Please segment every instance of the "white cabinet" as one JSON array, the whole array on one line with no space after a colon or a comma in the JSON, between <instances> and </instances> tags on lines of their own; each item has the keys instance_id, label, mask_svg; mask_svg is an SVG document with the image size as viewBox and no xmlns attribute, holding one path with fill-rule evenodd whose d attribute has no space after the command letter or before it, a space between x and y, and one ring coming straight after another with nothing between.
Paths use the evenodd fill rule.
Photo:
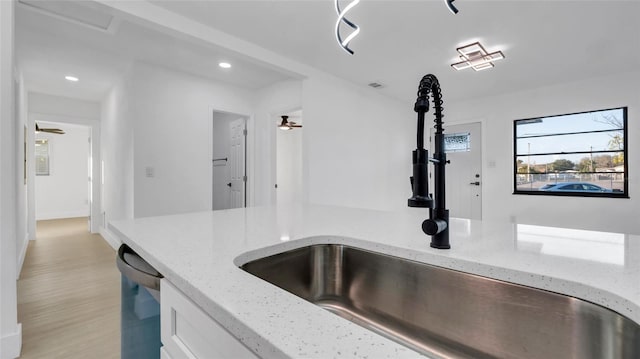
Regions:
<instances>
[{"instance_id":1,"label":"white cabinet","mask_svg":"<svg viewBox=\"0 0 640 359\"><path fill-rule=\"evenodd\" d=\"M163 346L161 355L163 359L180 359L187 358L216 359L220 358L239 359L243 358L254 359L258 357L208 315L167 280L162 278L161 285L161 338Z\"/></svg>"}]
</instances>

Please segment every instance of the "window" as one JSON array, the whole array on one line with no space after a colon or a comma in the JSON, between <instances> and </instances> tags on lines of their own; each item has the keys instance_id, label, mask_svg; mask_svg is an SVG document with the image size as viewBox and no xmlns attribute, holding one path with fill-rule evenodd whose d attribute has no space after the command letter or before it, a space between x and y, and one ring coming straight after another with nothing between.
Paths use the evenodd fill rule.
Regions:
<instances>
[{"instance_id":1,"label":"window","mask_svg":"<svg viewBox=\"0 0 640 359\"><path fill-rule=\"evenodd\" d=\"M466 152L470 151L470 133L465 133L444 134L444 149L445 153L458 152Z\"/></svg>"},{"instance_id":2,"label":"window","mask_svg":"<svg viewBox=\"0 0 640 359\"><path fill-rule=\"evenodd\" d=\"M36 176L50 176L49 155L49 143L47 139L37 139L35 142L35 154Z\"/></svg>"},{"instance_id":3,"label":"window","mask_svg":"<svg viewBox=\"0 0 640 359\"><path fill-rule=\"evenodd\" d=\"M627 107L545 117L518 120L514 120L514 194L522 194L607 197L617 197L628 198L627 137Z\"/></svg>"}]
</instances>

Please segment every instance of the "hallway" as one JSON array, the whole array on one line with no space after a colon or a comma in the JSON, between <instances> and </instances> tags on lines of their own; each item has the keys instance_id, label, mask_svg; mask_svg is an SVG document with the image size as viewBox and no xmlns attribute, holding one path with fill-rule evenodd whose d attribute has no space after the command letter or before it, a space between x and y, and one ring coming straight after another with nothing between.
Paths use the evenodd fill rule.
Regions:
<instances>
[{"instance_id":1,"label":"hallway","mask_svg":"<svg viewBox=\"0 0 640 359\"><path fill-rule=\"evenodd\" d=\"M115 252L100 235L88 233L87 218L66 219L39 221L37 225L36 240L29 243L24 265L18 283L18 321L22 323L23 333L22 358L120 358L120 275L115 264Z\"/></svg>"}]
</instances>

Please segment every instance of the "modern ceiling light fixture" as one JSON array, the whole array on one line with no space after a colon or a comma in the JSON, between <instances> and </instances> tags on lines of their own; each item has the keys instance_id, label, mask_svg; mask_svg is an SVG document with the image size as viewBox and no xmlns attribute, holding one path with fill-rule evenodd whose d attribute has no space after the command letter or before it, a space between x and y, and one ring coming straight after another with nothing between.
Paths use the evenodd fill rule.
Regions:
<instances>
[{"instance_id":1,"label":"modern ceiling light fixture","mask_svg":"<svg viewBox=\"0 0 640 359\"><path fill-rule=\"evenodd\" d=\"M71 82L78 82L79 80L80 79L74 76L68 75L64 77L66 78L65 79Z\"/></svg>"},{"instance_id":2,"label":"modern ceiling light fixture","mask_svg":"<svg viewBox=\"0 0 640 359\"><path fill-rule=\"evenodd\" d=\"M286 131L291 130L294 128L301 128L302 126L303 125L299 125L292 121L288 121L289 116L285 115L281 115L282 120L281 122L278 126L279 129Z\"/></svg>"},{"instance_id":3,"label":"modern ceiling light fixture","mask_svg":"<svg viewBox=\"0 0 640 359\"><path fill-rule=\"evenodd\" d=\"M341 47L347 52L352 55L355 53L349 48L349 43L359 34L360 30L359 26L358 26L346 18L345 15L354 7L361 1L359 0L354 0L350 3L342 10L340 9L339 0L335 0L335 6L338 17L335 26L335 32L336 38ZM343 40L340 31L340 26L343 22L354 30Z\"/></svg>"},{"instance_id":4,"label":"modern ceiling light fixture","mask_svg":"<svg viewBox=\"0 0 640 359\"><path fill-rule=\"evenodd\" d=\"M454 0L445 0L445 3L448 8L453 14L457 14L458 13L458 9L453 5L453 1L456 1Z\"/></svg>"},{"instance_id":5,"label":"modern ceiling light fixture","mask_svg":"<svg viewBox=\"0 0 640 359\"><path fill-rule=\"evenodd\" d=\"M231 64L227 62L221 62L217 65L219 65L219 67L226 69L231 68Z\"/></svg>"},{"instance_id":6,"label":"modern ceiling light fixture","mask_svg":"<svg viewBox=\"0 0 640 359\"><path fill-rule=\"evenodd\" d=\"M478 41L473 43L456 49L460 54L460 59L463 61L450 65L456 70L462 70L468 68L473 68L476 72L494 67L493 61L504 59L504 54L500 51L488 53Z\"/></svg>"},{"instance_id":7,"label":"modern ceiling light fixture","mask_svg":"<svg viewBox=\"0 0 640 359\"><path fill-rule=\"evenodd\" d=\"M345 17L348 12L360 2L360 0L353 0L343 9L340 8L340 0L334 0L335 8L338 15L338 18L335 24L335 32L336 38L340 46L349 54L353 55L355 53L349 47L349 43L360 33L360 27ZM354 30L344 39L343 39L340 31L342 22ZM454 14L458 14L458 9L453 4L454 0L445 0L446 7Z\"/></svg>"}]
</instances>

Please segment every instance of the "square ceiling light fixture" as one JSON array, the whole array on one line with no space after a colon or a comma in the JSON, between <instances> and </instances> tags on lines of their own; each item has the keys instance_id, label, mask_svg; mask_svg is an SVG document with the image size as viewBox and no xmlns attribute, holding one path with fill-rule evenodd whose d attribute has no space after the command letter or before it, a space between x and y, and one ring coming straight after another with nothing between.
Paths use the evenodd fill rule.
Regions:
<instances>
[{"instance_id":1,"label":"square ceiling light fixture","mask_svg":"<svg viewBox=\"0 0 640 359\"><path fill-rule=\"evenodd\" d=\"M457 48L457 50L460 54L460 59L463 61L450 65L456 70L461 70L472 67L476 72L494 67L493 61L504 59L504 55L500 50L489 54L479 42L474 42L474 43L461 47Z\"/></svg>"}]
</instances>

